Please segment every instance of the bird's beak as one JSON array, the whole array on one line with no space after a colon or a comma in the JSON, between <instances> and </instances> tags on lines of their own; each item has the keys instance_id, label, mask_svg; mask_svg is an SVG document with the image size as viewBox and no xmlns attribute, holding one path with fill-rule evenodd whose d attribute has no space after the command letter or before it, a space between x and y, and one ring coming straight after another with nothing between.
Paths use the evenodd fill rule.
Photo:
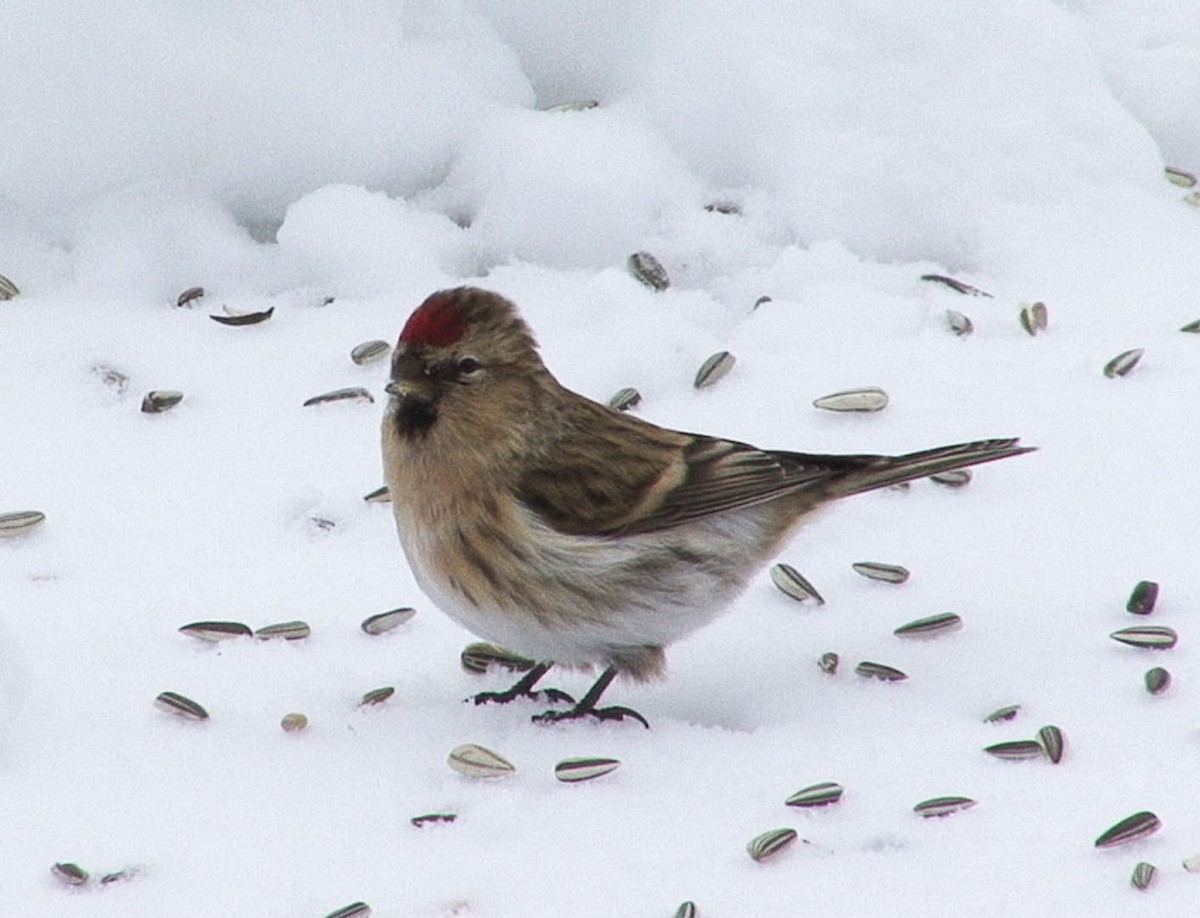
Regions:
<instances>
[{"instance_id":1,"label":"bird's beak","mask_svg":"<svg viewBox=\"0 0 1200 918\"><path fill-rule=\"evenodd\" d=\"M432 401L435 395L435 386L431 379L420 378L422 379L411 379L393 380L386 385L384 391L390 396L396 398L415 398L427 401Z\"/></svg>"}]
</instances>

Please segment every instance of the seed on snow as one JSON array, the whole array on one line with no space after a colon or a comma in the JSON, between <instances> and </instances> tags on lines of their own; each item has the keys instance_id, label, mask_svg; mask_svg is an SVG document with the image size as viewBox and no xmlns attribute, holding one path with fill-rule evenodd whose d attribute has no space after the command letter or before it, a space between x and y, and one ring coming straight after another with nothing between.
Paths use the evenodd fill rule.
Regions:
<instances>
[{"instance_id":1,"label":"seed on snow","mask_svg":"<svg viewBox=\"0 0 1200 918\"><path fill-rule=\"evenodd\" d=\"M1048 310L1045 304L1041 302L1036 302L1032 304L1023 304L1019 314L1020 323L1027 333L1033 336L1044 330L1048 327Z\"/></svg>"},{"instance_id":2,"label":"seed on snow","mask_svg":"<svg viewBox=\"0 0 1200 918\"><path fill-rule=\"evenodd\" d=\"M1164 626L1133 626L1113 632L1110 637L1119 642L1136 647L1160 650L1174 647L1177 641L1177 634L1172 628Z\"/></svg>"},{"instance_id":3,"label":"seed on snow","mask_svg":"<svg viewBox=\"0 0 1200 918\"><path fill-rule=\"evenodd\" d=\"M949 329L956 335L960 337L965 337L971 334L973 330L973 323L966 315L956 310L948 309L946 312L946 319Z\"/></svg>"},{"instance_id":4,"label":"seed on snow","mask_svg":"<svg viewBox=\"0 0 1200 918\"><path fill-rule=\"evenodd\" d=\"M1193 333L1200 333L1200 319L1188 323L1180 328L1180 332Z\"/></svg>"},{"instance_id":5,"label":"seed on snow","mask_svg":"<svg viewBox=\"0 0 1200 918\"><path fill-rule=\"evenodd\" d=\"M1175 167L1168 166L1164 168L1165 177L1172 183L1180 187L1190 188L1196 185L1197 180L1195 175L1185 170Z\"/></svg>"},{"instance_id":6,"label":"seed on snow","mask_svg":"<svg viewBox=\"0 0 1200 918\"><path fill-rule=\"evenodd\" d=\"M482 674L494 668L512 672L525 672L536 666L536 661L519 655L497 645L486 642L475 642L466 646L460 654L460 661L463 669L469 673Z\"/></svg>"},{"instance_id":7,"label":"seed on snow","mask_svg":"<svg viewBox=\"0 0 1200 918\"><path fill-rule=\"evenodd\" d=\"M736 362L736 357L728 351L720 351L707 358L698 370L694 380L694 388L699 389L704 388L714 384L730 372Z\"/></svg>"},{"instance_id":8,"label":"seed on snow","mask_svg":"<svg viewBox=\"0 0 1200 918\"><path fill-rule=\"evenodd\" d=\"M155 701L155 706L168 713L186 719L198 721L206 720L209 716L207 711L198 703L186 697L174 692L167 691L158 695Z\"/></svg>"},{"instance_id":9,"label":"seed on snow","mask_svg":"<svg viewBox=\"0 0 1200 918\"><path fill-rule=\"evenodd\" d=\"M802 789L789 796L785 801L785 805L806 808L826 806L839 802L844 792L843 786L834 782L822 782Z\"/></svg>"},{"instance_id":10,"label":"seed on snow","mask_svg":"<svg viewBox=\"0 0 1200 918\"><path fill-rule=\"evenodd\" d=\"M367 707L380 704L390 698L395 692L395 688L391 686L385 686L368 691L361 697L358 707Z\"/></svg>"},{"instance_id":11,"label":"seed on snow","mask_svg":"<svg viewBox=\"0 0 1200 918\"><path fill-rule=\"evenodd\" d=\"M415 609L408 607L402 607L369 616L361 624L361 630L370 635L375 636L391 631L400 625L412 619L416 614Z\"/></svg>"},{"instance_id":12,"label":"seed on snow","mask_svg":"<svg viewBox=\"0 0 1200 918\"><path fill-rule=\"evenodd\" d=\"M1171 678L1169 671L1162 667L1154 667L1146 671L1144 679L1147 691L1154 695L1160 694L1166 691L1170 686Z\"/></svg>"},{"instance_id":13,"label":"seed on snow","mask_svg":"<svg viewBox=\"0 0 1200 918\"><path fill-rule=\"evenodd\" d=\"M1133 370L1144 354L1144 348L1135 348L1123 352L1112 359L1104 366L1103 373L1107 378L1123 377Z\"/></svg>"},{"instance_id":14,"label":"seed on snow","mask_svg":"<svg viewBox=\"0 0 1200 918\"><path fill-rule=\"evenodd\" d=\"M342 401L352 401L374 403L374 399L368 390L362 387L348 387L330 391L310 398L303 403L303 407Z\"/></svg>"},{"instance_id":15,"label":"seed on snow","mask_svg":"<svg viewBox=\"0 0 1200 918\"><path fill-rule=\"evenodd\" d=\"M448 762L451 768L468 777L479 778L489 778L507 775L515 772L515 766L498 753L479 745L469 743L457 747L449 753Z\"/></svg>"},{"instance_id":16,"label":"seed on snow","mask_svg":"<svg viewBox=\"0 0 1200 918\"><path fill-rule=\"evenodd\" d=\"M304 730L308 724L308 717L302 713L296 712L291 712L283 716L280 724L282 729L286 732L290 733L297 732Z\"/></svg>"},{"instance_id":17,"label":"seed on snow","mask_svg":"<svg viewBox=\"0 0 1200 918\"><path fill-rule=\"evenodd\" d=\"M975 805L976 801L970 798L958 796L945 796L922 801L914 806L913 811L924 818L934 818L943 817L969 808Z\"/></svg>"},{"instance_id":18,"label":"seed on snow","mask_svg":"<svg viewBox=\"0 0 1200 918\"><path fill-rule=\"evenodd\" d=\"M0 514L0 537L11 537L23 534L43 523L46 517L42 511L17 511Z\"/></svg>"},{"instance_id":19,"label":"seed on snow","mask_svg":"<svg viewBox=\"0 0 1200 918\"><path fill-rule=\"evenodd\" d=\"M306 622L296 620L266 626L255 631L255 637L262 639L269 639L282 638L289 641L293 641L307 638L311 633L311 628Z\"/></svg>"},{"instance_id":20,"label":"seed on snow","mask_svg":"<svg viewBox=\"0 0 1200 918\"><path fill-rule=\"evenodd\" d=\"M953 631L962 629L962 618L954 613L943 613L914 620L895 629L893 634L898 637L916 639L932 638Z\"/></svg>"},{"instance_id":21,"label":"seed on snow","mask_svg":"<svg viewBox=\"0 0 1200 918\"><path fill-rule=\"evenodd\" d=\"M203 297L205 294L204 288L199 286L195 286L186 289L177 297L177 307L188 306L195 301Z\"/></svg>"},{"instance_id":22,"label":"seed on snow","mask_svg":"<svg viewBox=\"0 0 1200 918\"><path fill-rule=\"evenodd\" d=\"M363 902L356 902L338 909L325 916L325 918L369 918L372 912L370 906Z\"/></svg>"},{"instance_id":23,"label":"seed on snow","mask_svg":"<svg viewBox=\"0 0 1200 918\"><path fill-rule=\"evenodd\" d=\"M624 387L616 392L609 400L607 404L609 408L618 411L625 411L638 405L643 398L636 388L628 387Z\"/></svg>"},{"instance_id":24,"label":"seed on snow","mask_svg":"<svg viewBox=\"0 0 1200 918\"><path fill-rule=\"evenodd\" d=\"M824 605L824 600L813 586L793 567L784 563L777 563L771 567L770 572L771 579L778 589L795 600L802 602L812 598L820 605Z\"/></svg>"},{"instance_id":25,"label":"seed on snow","mask_svg":"<svg viewBox=\"0 0 1200 918\"><path fill-rule=\"evenodd\" d=\"M1153 884L1156 878L1157 871L1153 864L1143 861L1136 864L1131 876L1131 885L1138 890L1145 891Z\"/></svg>"},{"instance_id":26,"label":"seed on snow","mask_svg":"<svg viewBox=\"0 0 1200 918\"><path fill-rule=\"evenodd\" d=\"M1065 737L1060 728L1052 725L1040 727L1037 736L1047 756L1053 764L1058 764L1062 760L1065 750Z\"/></svg>"},{"instance_id":27,"label":"seed on snow","mask_svg":"<svg viewBox=\"0 0 1200 918\"><path fill-rule=\"evenodd\" d=\"M599 107L600 103L598 100L586 99L557 104L541 109L545 113L557 113L586 111Z\"/></svg>"},{"instance_id":28,"label":"seed on snow","mask_svg":"<svg viewBox=\"0 0 1200 918\"><path fill-rule=\"evenodd\" d=\"M794 843L798 837L796 830L789 828L780 828L765 832L757 836L747 844L747 850L751 858L759 863L774 856L780 851Z\"/></svg>"},{"instance_id":29,"label":"seed on snow","mask_svg":"<svg viewBox=\"0 0 1200 918\"><path fill-rule=\"evenodd\" d=\"M919 278L924 281L940 283L961 294L991 298L991 295L980 289L948 276L936 274L924 274Z\"/></svg>"},{"instance_id":30,"label":"seed on snow","mask_svg":"<svg viewBox=\"0 0 1200 918\"><path fill-rule=\"evenodd\" d=\"M419 828L427 824L444 823L453 823L457 818L457 814L449 813L431 813L410 818L410 823L415 827Z\"/></svg>"},{"instance_id":31,"label":"seed on snow","mask_svg":"<svg viewBox=\"0 0 1200 918\"><path fill-rule=\"evenodd\" d=\"M51 872L56 878L69 885L76 886L85 885L89 878L88 872L73 862L59 862L52 865Z\"/></svg>"},{"instance_id":32,"label":"seed on snow","mask_svg":"<svg viewBox=\"0 0 1200 918\"><path fill-rule=\"evenodd\" d=\"M984 722L989 723L1005 722L1013 720L1021 708L1020 704L1014 704L1001 707L992 712L984 718Z\"/></svg>"},{"instance_id":33,"label":"seed on snow","mask_svg":"<svg viewBox=\"0 0 1200 918\"><path fill-rule=\"evenodd\" d=\"M902 566L875 562L856 562L851 565L854 571L867 578L896 584L903 583L909 578L910 572Z\"/></svg>"},{"instance_id":34,"label":"seed on snow","mask_svg":"<svg viewBox=\"0 0 1200 918\"><path fill-rule=\"evenodd\" d=\"M872 678L888 682L894 682L906 680L909 676L900 670L886 665L868 661L862 661L856 666L855 671L859 676L866 678Z\"/></svg>"},{"instance_id":35,"label":"seed on snow","mask_svg":"<svg viewBox=\"0 0 1200 918\"><path fill-rule=\"evenodd\" d=\"M1159 586L1157 582L1143 580L1136 584L1127 602L1127 611L1136 614L1143 615L1150 614L1154 609L1159 591Z\"/></svg>"},{"instance_id":36,"label":"seed on snow","mask_svg":"<svg viewBox=\"0 0 1200 918\"><path fill-rule=\"evenodd\" d=\"M244 636L251 636L252 632L249 626L239 622L225 621L202 621L188 624L177 629L184 634L208 642L216 642Z\"/></svg>"},{"instance_id":37,"label":"seed on snow","mask_svg":"<svg viewBox=\"0 0 1200 918\"><path fill-rule=\"evenodd\" d=\"M1149 811L1142 811L1125 818L1101 834L1095 841L1095 847L1106 848L1124 844L1147 836L1157 831L1161 826L1161 822L1155 814Z\"/></svg>"},{"instance_id":38,"label":"seed on snow","mask_svg":"<svg viewBox=\"0 0 1200 918\"><path fill-rule=\"evenodd\" d=\"M666 290L670 285L669 278L665 269L658 259L650 253L642 251L630 255L627 261L627 265L630 272L640 282L657 291Z\"/></svg>"},{"instance_id":39,"label":"seed on snow","mask_svg":"<svg viewBox=\"0 0 1200 918\"><path fill-rule=\"evenodd\" d=\"M4 301L9 300L19 295L19 290L15 284L7 277L0 275L0 301Z\"/></svg>"},{"instance_id":40,"label":"seed on snow","mask_svg":"<svg viewBox=\"0 0 1200 918\"><path fill-rule=\"evenodd\" d=\"M375 339L361 343L352 348L350 355L351 360L356 364L361 366L366 365L387 356L391 349L390 345L387 341Z\"/></svg>"},{"instance_id":41,"label":"seed on snow","mask_svg":"<svg viewBox=\"0 0 1200 918\"><path fill-rule=\"evenodd\" d=\"M229 326L246 326L258 324L270 319L274 311L274 306L267 309L268 310L225 315L209 315L211 319L221 324Z\"/></svg>"},{"instance_id":42,"label":"seed on snow","mask_svg":"<svg viewBox=\"0 0 1200 918\"><path fill-rule=\"evenodd\" d=\"M984 748L985 752L998 758L1009 760L1021 760L1039 758L1045 756L1045 751L1041 743L1035 740L1018 740L997 743Z\"/></svg>"},{"instance_id":43,"label":"seed on snow","mask_svg":"<svg viewBox=\"0 0 1200 918\"><path fill-rule=\"evenodd\" d=\"M882 410L888 403L888 395L883 389L876 387L865 387L840 391L813 400L813 405L820 409L841 412L874 412Z\"/></svg>"},{"instance_id":44,"label":"seed on snow","mask_svg":"<svg viewBox=\"0 0 1200 918\"><path fill-rule=\"evenodd\" d=\"M837 671L839 663L839 657L837 653L833 652L826 652L818 659L818 665L826 674L835 675Z\"/></svg>"},{"instance_id":45,"label":"seed on snow","mask_svg":"<svg viewBox=\"0 0 1200 918\"><path fill-rule=\"evenodd\" d=\"M573 783L585 781L600 777L617 769L620 765L619 760L608 758L585 758L565 759L556 764L554 771L557 780L567 783Z\"/></svg>"},{"instance_id":46,"label":"seed on snow","mask_svg":"<svg viewBox=\"0 0 1200 918\"><path fill-rule=\"evenodd\" d=\"M673 918L697 918L697 912L695 904L690 900L682 903L674 914Z\"/></svg>"},{"instance_id":47,"label":"seed on snow","mask_svg":"<svg viewBox=\"0 0 1200 918\"><path fill-rule=\"evenodd\" d=\"M180 403L184 397L182 392L175 390L152 390L145 395L141 404L141 412L146 413L161 413L166 411Z\"/></svg>"}]
</instances>

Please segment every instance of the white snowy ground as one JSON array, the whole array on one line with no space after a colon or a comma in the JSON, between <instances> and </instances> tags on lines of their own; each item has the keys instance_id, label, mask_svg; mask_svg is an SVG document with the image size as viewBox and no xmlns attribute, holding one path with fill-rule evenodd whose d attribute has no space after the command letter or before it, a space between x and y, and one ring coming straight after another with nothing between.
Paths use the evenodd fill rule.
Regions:
<instances>
[{"instance_id":1,"label":"white snowy ground","mask_svg":"<svg viewBox=\"0 0 1200 918\"><path fill-rule=\"evenodd\" d=\"M0 914L38 916L321 916L361 899L379 916L669 916L687 899L703 918L797 915L1064 915L1192 913L1200 883L1180 862L1200 851L1200 702L1197 450L1200 338L1177 330L1200 315L1200 215L1162 168L1200 168L1200 8L1192 0L959 2L663 3L292 3L42 2L9 3L0 71L0 269L22 292L0 308L0 511L44 510L44 526L0 543ZM430 291L466 282L514 297L539 335L548 364L566 384L599 400L636 385L647 420L772 446L822 452L897 452L979 437L1020 435L1040 452L980 469L961 491L928 483L851 499L804 528L782 554L823 591L827 605L795 604L761 576L726 618L673 648L668 682L609 690L653 724L534 726L532 705L477 709L461 699L509 679L466 675L457 656L470 639L420 595L400 555L388 506L361 500L382 482L377 441L385 366L356 367L347 354L361 340L390 338ZM313 627L307 641L203 644L176 631L195 619L233 619L255 627L298 617ZM981 750L1052 723L1067 734L1063 763L998 761ZM468 780L446 767L447 752L464 741L495 748L518 768L508 779ZM835 415L811 407L814 397L865 384L886 388L892 403L877 415ZM1111 851L1092 846L1106 827L1143 808L1161 817L1159 833ZM556 783L553 764L580 754L618 757L619 771L582 786ZM1180 646L1157 654L1109 641L1111 630L1144 623L1176 627ZM963 631L923 644L891 635L906 620L950 610L964 617ZM758 832L790 825L807 841L760 865L744 849ZM784 806L787 795L819 780L845 785L842 802L813 812ZM627 254L653 251L674 283L657 294L627 275ZM722 348L737 354L737 368L711 390L693 389L695 368ZM407 625L376 639L358 630L363 617L404 604L419 610ZM182 723L152 706L165 689L199 700L212 718ZM929 821L912 813L915 802L949 793L975 798L974 809ZM867 581L849 569L858 560L903 563L913 575L902 587ZM1123 610L1139 579L1161 582L1159 608L1146 620ZM300 407L309 395L359 384L377 403ZM268 323L233 329L209 320L223 308L276 310ZM1050 329L1031 339L1016 321L1021 302L1046 302ZM860 659L901 667L909 681L889 685L852 674ZM184 402L157 417L138 411L144 392L179 388ZM1105 361L1134 346L1146 356L1126 378L1104 378ZM93 872L89 886L71 890L49 873L62 860ZM994 295L968 298L918 277L948 273ZM1161 663L1175 678L1162 697L1145 691L1142 673ZM1141 893L1128 880L1138 860L1158 865L1158 883ZM397 692L379 708L356 709L361 693L388 684ZM974 320L970 338L947 332L947 307ZM310 717L307 731L285 735L278 722L290 710ZM411 816L455 812L455 824L413 828ZM589 677L559 672L546 680L578 694ZM991 709L1021 703L1011 724L982 723ZM601 107L562 114L538 109L585 98ZM128 375L123 393L101 381L98 364ZM173 304L193 284L208 291L191 309ZM835 677L815 665L831 649L843 659ZM101 887L97 877L121 869L131 879ZM740 215L706 211L717 200L737 203Z\"/></svg>"}]
</instances>

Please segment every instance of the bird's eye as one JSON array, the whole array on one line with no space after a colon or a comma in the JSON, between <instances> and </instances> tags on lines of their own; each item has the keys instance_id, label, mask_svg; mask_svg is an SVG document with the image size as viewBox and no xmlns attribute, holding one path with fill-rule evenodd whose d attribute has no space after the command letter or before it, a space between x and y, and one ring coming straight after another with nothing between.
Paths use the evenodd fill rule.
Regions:
<instances>
[{"instance_id":1,"label":"bird's eye","mask_svg":"<svg viewBox=\"0 0 1200 918\"><path fill-rule=\"evenodd\" d=\"M479 363L475 358L467 356L460 359L457 366L458 372L463 375L469 375L476 372L481 368Z\"/></svg>"}]
</instances>

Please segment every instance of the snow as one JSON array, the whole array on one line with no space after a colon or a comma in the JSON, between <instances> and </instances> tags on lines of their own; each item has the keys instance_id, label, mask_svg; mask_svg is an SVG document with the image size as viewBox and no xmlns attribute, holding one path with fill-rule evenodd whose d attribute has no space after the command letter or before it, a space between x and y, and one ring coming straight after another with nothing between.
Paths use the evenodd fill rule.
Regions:
<instances>
[{"instance_id":1,"label":"snow","mask_svg":"<svg viewBox=\"0 0 1200 918\"><path fill-rule=\"evenodd\" d=\"M1177 329L1200 316L1200 217L1162 167L1200 168L1200 13L1185 0L980 3L635 3L377 2L353 4L10 3L0 75L0 269L22 292L0 306L0 511L44 510L44 526L0 543L0 913L38 916L321 916L361 899L379 916L670 915L686 899L706 918L803 914L1186 914L1200 882L1179 865L1200 850L1196 662L1186 616L1199 604L1193 403L1200 384L1199 341ZM472 639L422 597L402 559L388 506L361 500L382 482L377 435L386 367L349 361L355 343L394 335L428 292L466 282L494 289L518 302L561 381L598 401L631 384L643 393L639 416L668 426L812 452L899 452L980 437L1020 435L1040 452L983 468L959 491L928 483L852 498L806 525L781 554L821 589L826 606L796 605L761 575L726 617L671 649L669 680L649 687L616 683L607 697L642 712L652 724L531 725L537 705L478 708L461 699L508 680L462 672L457 654ZM262 625L299 618L313 626L307 641L199 643L176 629L203 618ZM996 761L982 747L1058 724L1069 743L1063 763ZM518 768L510 778L470 780L446 767L449 750L469 741L497 750ZM812 408L815 397L865 384L884 387L892 401L880 414L842 417ZM1143 808L1163 819L1158 834L1109 851L1092 847L1102 830ZM1160 653L1119 646L1107 634L1143 622L1177 628L1180 646ZM554 781L554 763L583 754L621 759L617 772L573 787ZM900 641L893 628L944 610L963 616L963 631L927 642ZM625 257L644 249L664 262L673 287L656 294L627 274ZM806 839L763 865L744 850L757 833L785 825ZM842 802L813 812L785 807L788 794L822 780L845 785ZM710 390L693 389L694 370L718 349L736 354L736 368ZM187 724L152 706L166 689L200 701L212 718ZM869 582L849 569L861 559L904 564L914 575L902 586ZM381 638L360 632L362 618L400 605L418 609L413 620ZM969 811L924 821L912 805L950 793L978 800ZM1123 611L1140 579L1162 583L1159 608L1146 620ZM300 407L310 395L364 385L377 402ZM264 324L234 329L208 320L224 308L276 311ZM1016 321L1020 303L1046 302L1050 329L1031 339ZM860 659L898 666L911 678L891 686L852 674ZM159 416L138 411L143 394L181 389L184 402ZM1126 378L1105 379L1105 361L1134 346L1146 355ZM71 890L49 873L62 860L92 871L92 884ZM994 296L965 297L920 276L947 273ZM1137 860L1157 865L1160 881L1144 894L1128 884ZM1141 684L1151 665L1170 669L1174 685L1155 698ZM976 331L957 339L944 326L948 307L967 313ZM588 675L553 671L545 682L579 694ZM308 715L309 729L285 735L278 722L290 710ZM1022 703L1013 723L983 724L989 710ZM411 816L456 812L454 824L411 827ZM395 685L387 703L359 710L363 692ZM836 677L814 665L830 649L843 660ZM194 284L207 292L191 309L173 305ZM103 382L100 365L127 375L124 391ZM95 878L124 868L130 880L101 887ZM539 111L593 98L590 111Z\"/></svg>"}]
</instances>

